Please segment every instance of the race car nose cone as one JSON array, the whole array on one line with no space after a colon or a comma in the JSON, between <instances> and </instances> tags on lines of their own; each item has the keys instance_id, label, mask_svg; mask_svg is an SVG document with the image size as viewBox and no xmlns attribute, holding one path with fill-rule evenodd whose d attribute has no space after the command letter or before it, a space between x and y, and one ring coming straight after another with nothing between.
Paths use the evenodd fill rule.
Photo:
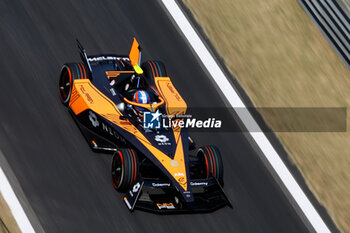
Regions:
<instances>
[{"instance_id":1,"label":"race car nose cone","mask_svg":"<svg viewBox=\"0 0 350 233\"><path fill-rule=\"evenodd\" d=\"M193 202L194 200L194 199L193 195L191 191L185 191L183 192L182 193L182 194L184 198L185 201L188 202Z\"/></svg>"}]
</instances>

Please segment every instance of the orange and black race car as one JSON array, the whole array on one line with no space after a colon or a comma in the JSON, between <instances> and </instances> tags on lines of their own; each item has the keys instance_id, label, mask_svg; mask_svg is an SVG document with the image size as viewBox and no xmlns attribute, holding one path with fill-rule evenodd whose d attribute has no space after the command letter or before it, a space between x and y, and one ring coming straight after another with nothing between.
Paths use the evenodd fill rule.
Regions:
<instances>
[{"instance_id":1,"label":"orange and black race car","mask_svg":"<svg viewBox=\"0 0 350 233\"><path fill-rule=\"evenodd\" d=\"M216 146L203 146L196 149L195 144L188 134L187 129L173 124L168 128L160 126L161 120L166 119L176 122L186 115L187 105L172 83L162 62L158 61L147 61L141 64L141 48L134 37L129 55L104 54L92 56L88 56L81 44L77 41L82 63L70 63L64 64L60 74L59 83L59 94L61 101L69 110L87 141L93 150L113 153L112 166L112 182L115 189L121 192L125 192L124 201L130 211L140 209L158 213L167 213L212 211L227 205L232 206L223 191L223 164L220 152Z\"/></svg>"}]
</instances>

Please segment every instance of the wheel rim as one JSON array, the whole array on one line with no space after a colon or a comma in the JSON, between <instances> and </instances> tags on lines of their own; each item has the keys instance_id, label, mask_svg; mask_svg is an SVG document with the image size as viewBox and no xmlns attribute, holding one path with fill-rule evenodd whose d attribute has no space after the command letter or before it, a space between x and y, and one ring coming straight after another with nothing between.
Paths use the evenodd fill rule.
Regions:
<instances>
[{"instance_id":1,"label":"wheel rim","mask_svg":"<svg viewBox=\"0 0 350 233\"><path fill-rule=\"evenodd\" d=\"M67 67L64 67L62 71L60 80L59 85L59 91L61 99L63 103L67 103L71 94L71 88L72 82L71 75Z\"/></svg>"},{"instance_id":2,"label":"wheel rim","mask_svg":"<svg viewBox=\"0 0 350 233\"><path fill-rule=\"evenodd\" d=\"M114 183L116 188L119 188L122 180L123 178L123 163L122 159L121 154L119 151L115 156L113 160L112 175L113 183Z\"/></svg>"}]
</instances>

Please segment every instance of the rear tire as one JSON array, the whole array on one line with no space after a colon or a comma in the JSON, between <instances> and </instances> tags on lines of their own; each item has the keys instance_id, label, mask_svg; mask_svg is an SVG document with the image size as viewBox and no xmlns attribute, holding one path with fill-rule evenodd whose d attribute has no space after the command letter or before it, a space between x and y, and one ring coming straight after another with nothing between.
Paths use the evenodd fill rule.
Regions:
<instances>
[{"instance_id":1,"label":"rear tire","mask_svg":"<svg viewBox=\"0 0 350 233\"><path fill-rule=\"evenodd\" d=\"M144 72L144 74L148 77L153 79L155 77L166 77L168 76L167 73L165 66L161 61L147 61L143 63L142 63L141 67Z\"/></svg>"},{"instance_id":2,"label":"rear tire","mask_svg":"<svg viewBox=\"0 0 350 233\"><path fill-rule=\"evenodd\" d=\"M208 178L211 176L215 177L223 187L223 164L221 154L219 150L216 146L203 146L199 148L197 152L197 156L201 165L202 173L204 177L202 178Z\"/></svg>"},{"instance_id":3,"label":"rear tire","mask_svg":"<svg viewBox=\"0 0 350 233\"><path fill-rule=\"evenodd\" d=\"M66 63L68 64L64 64L61 70L59 81L59 94L61 102L66 106L68 106L71 95L74 80L77 79L86 79L87 77L87 73L84 64L80 63Z\"/></svg>"},{"instance_id":4,"label":"rear tire","mask_svg":"<svg viewBox=\"0 0 350 233\"><path fill-rule=\"evenodd\" d=\"M130 189L137 178L139 174L139 167L138 158L135 150L129 149L120 149L114 154L112 162L112 172L111 170L112 178L112 183L115 189L120 192L125 192Z\"/></svg>"}]
</instances>

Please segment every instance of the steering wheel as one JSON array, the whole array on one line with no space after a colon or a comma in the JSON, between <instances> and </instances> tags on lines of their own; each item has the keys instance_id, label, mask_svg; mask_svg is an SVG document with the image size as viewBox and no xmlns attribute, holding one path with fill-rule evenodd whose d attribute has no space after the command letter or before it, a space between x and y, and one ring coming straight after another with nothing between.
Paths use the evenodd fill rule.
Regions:
<instances>
[{"instance_id":1,"label":"steering wheel","mask_svg":"<svg viewBox=\"0 0 350 233\"><path fill-rule=\"evenodd\" d=\"M123 99L126 103L131 105L134 106L147 109L148 110L151 112L154 112L155 111L166 102L164 100L162 97L157 97L161 100L160 101L159 103L149 104L143 104L128 100L125 96Z\"/></svg>"}]
</instances>

